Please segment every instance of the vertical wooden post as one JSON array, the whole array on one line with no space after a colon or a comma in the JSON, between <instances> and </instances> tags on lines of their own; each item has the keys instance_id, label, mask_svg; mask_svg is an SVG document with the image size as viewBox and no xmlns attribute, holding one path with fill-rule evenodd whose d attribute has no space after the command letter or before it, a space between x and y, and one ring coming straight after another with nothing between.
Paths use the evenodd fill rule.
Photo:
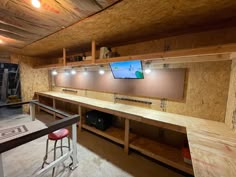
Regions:
<instances>
[{"instance_id":1,"label":"vertical wooden post","mask_svg":"<svg viewBox=\"0 0 236 177\"><path fill-rule=\"evenodd\" d=\"M63 48L63 66L66 66L66 48Z\"/></svg>"},{"instance_id":2,"label":"vertical wooden post","mask_svg":"<svg viewBox=\"0 0 236 177\"><path fill-rule=\"evenodd\" d=\"M82 129L82 109L80 105L78 107L78 113L80 117L79 126L79 130L81 133Z\"/></svg>"},{"instance_id":3,"label":"vertical wooden post","mask_svg":"<svg viewBox=\"0 0 236 177\"><path fill-rule=\"evenodd\" d=\"M53 108L56 109L55 97L54 99L53 97ZM54 121L56 118L56 113L54 111L53 115Z\"/></svg>"},{"instance_id":4,"label":"vertical wooden post","mask_svg":"<svg viewBox=\"0 0 236 177\"><path fill-rule=\"evenodd\" d=\"M51 77L53 77L51 73L51 70L48 70L48 81L49 87L49 91L52 91L53 81L52 83L53 78Z\"/></svg>"},{"instance_id":5,"label":"vertical wooden post","mask_svg":"<svg viewBox=\"0 0 236 177\"><path fill-rule=\"evenodd\" d=\"M92 63L95 63L96 57L96 44L95 40L92 40Z\"/></svg>"},{"instance_id":6,"label":"vertical wooden post","mask_svg":"<svg viewBox=\"0 0 236 177\"><path fill-rule=\"evenodd\" d=\"M124 145L124 149L125 153L127 153L128 155L129 151L129 135L130 123L129 119L125 118L125 130Z\"/></svg>"},{"instance_id":7,"label":"vertical wooden post","mask_svg":"<svg viewBox=\"0 0 236 177\"><path fill-rule=\"evenodd\" d=\"M30 116L32 121L35 121L35 104L33 103L31 103L29 104L30 108Z\"/></svg>"},{"instance_id":8,"label":"vertical wooden post","mask_svg":"<svg viewBox=\"0 0 236 177\"><path fill-rule=\"evenodd\" d=\"M3 165L2 158L2 154L0 154L0 177L4 177Z\"/></svg>"}]
</instances>

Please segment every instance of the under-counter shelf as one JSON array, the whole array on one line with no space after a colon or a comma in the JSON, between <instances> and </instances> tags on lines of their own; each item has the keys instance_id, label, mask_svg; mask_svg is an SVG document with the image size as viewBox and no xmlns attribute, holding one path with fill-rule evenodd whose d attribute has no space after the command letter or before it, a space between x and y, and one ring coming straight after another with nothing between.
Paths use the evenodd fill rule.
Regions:
<instances>
[{"instance_id":1,"label":"under-counter shelf","mask_svg":"<svg viewBox=\"0 0 236 177\"><path fill-rule=\"evenodd\" d=\"M86 129L87 130L92 132L109 139L117 143L124 145L124 130L119 128L113 127L111 127L105 130L106 131L102 131L98 129L97 129L94 127L84 124L82 124L82 128Z\"/></svg>"},{"instance_id":2,"label":"under-counter shelf","mask_svg":"<svg viewBox=\"0 0 236 177\"><path fill-rule=\"evenodd\" d=\"M129 147L142 153L143 154L162 162L176 168L186 172L187 173L193 174L193 170L192 166L184 162L184 160L182 155L182 151L179 149L163 143L153 140L143 137L140 136L130 141Z\"/></svg>"},{"instance_id":3,"label":"under-counter shelf","mask_svg":"<svg viewBox=\"0 0 236 177\"><path fill-rule=\"evenodd\" d=\"M49 113L49 114L54 115L54 112L42 107L38 108L42 111Z\"/></svg>"},{"instance_id":4,"label":"under-counter shelf","mask_svg":"<svg viewBox=\"0 0 236 177\"><path fill-rule=\"evenodd\" d=\"M141 137L135 134L130 132L129 136L130 142L129 146L130 148L138 151L145 155L162 162L175 168L183 171L190 174L193 174L193 170L192 166L184 162L184 161L181 150L179 149L166 144L143 137ZM87 130L97 134L113 141L120 144L124 145L124 139L125 133L124 129L119 128L115 127L111 127L104 131L99 130L94 127L84 124L82 124L82 127Z\"/></svg>"}]
</instances>

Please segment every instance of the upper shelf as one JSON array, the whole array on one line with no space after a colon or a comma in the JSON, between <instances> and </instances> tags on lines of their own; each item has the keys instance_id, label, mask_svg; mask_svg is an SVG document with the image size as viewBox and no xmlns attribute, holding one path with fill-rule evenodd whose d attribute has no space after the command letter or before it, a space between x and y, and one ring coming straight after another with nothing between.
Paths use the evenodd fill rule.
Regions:
<instances>
[{"instance_id":1,"label":"upper shelf","mask_svg":"<svg viewBox=\"0 0 236 177\"><path fill-rule=\"evenodd\" d=\"M156 60L154 61L161 64L178 63L201 62L214 61L218 61L231 60L230 55L232 53L236 51L236 44L229 44L222 46L213 46L201 48L187 49L182 50L168 51L152 53L139 55L135 55L116 57L112 58L100 59L96 59L96 46L95 41L92 41L92 49L91 53L92 55L91 60L78 61L74 62L68 62L66 61L67 57L65 48L63 48L63 63L61 63L46 65L35 66L34 68L36 69L41 68L51 68L70 67L77 66L94 65L107 64L111 62L125 61L132 60ZM230 56L224 57L222 56L222 54L227 54Z\"/></svg>"}]
</instances>

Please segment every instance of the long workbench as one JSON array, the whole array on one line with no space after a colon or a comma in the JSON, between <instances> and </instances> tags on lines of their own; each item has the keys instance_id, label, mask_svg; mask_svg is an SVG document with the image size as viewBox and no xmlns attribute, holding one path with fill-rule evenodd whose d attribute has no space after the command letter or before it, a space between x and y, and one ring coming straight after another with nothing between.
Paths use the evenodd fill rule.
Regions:
<instances>
[{"instance_id":1,"label":"long workbench","mask_svg":"<svg viewBox=\"0 0 236 177\"><path fill-rule=\"evenodd\" d=\"M52 99L53 106L55 106L55 100L59 100L78 105L78 111L81 116L81 107L85 107L102 111L125 118L125 127L124 131L117 130L115 128L111 129L106 132L99 131L84 124L80 123L80 128L85 128L107 138L111 139L118 143L123 144L126 153L130 147L142 153L169 165L186 172L192 174L197 177L236 177L236 134L227 127L224 123L186 116L163 112L153 110L124 104L116 103L90 98L58 92L39 92L37 94L38 98L43 97ZM185 164L181 158L181 151L157 142L150 142L151 140L144 139L143 137L133 138L135 136L129 130L129 120L134 120L140 122L168 129L187 134L192 160L193 168L189 165ZM147 143L152 143L153 147L149 147ZM120 134L116 134L120 131ZM133 141L130 139L136 139Z\"/></svg>"}]
</instances>

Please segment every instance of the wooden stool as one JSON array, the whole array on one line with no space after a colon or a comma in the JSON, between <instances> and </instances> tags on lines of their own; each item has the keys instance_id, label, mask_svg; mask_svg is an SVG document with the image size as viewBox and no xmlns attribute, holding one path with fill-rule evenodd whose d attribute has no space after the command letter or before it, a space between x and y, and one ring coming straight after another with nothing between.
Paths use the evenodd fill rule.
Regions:
<instances>
[{"instance_id":1,"label":"wooden stool","mask_svg":"<svg viewBox=\"0 0 236 177\"><path fill-rule=\"evenodd\" d=\"M70 152L70 149L71 151L70 145L69 132L67 129L63 128L53 132L53 133L48 134L48 138L46 144L46 152L42 166L43 169L45 164L50 164L47 161L48 155L49 151L48 153L48 148L49 140L54 141L54 148L50 151L54 151L54 162L56 159L56 149L59 148L61 149L61 156L63 156L63 147L68 148ZM63 146L63 138L64 138L67 137L68 139L68 146ZM57 146L58 139L59 140L61 140L61 146ZM54 177L55 170L55 166L53 169L52 176L53 177Z\"/></svg>"}]
</instances>

